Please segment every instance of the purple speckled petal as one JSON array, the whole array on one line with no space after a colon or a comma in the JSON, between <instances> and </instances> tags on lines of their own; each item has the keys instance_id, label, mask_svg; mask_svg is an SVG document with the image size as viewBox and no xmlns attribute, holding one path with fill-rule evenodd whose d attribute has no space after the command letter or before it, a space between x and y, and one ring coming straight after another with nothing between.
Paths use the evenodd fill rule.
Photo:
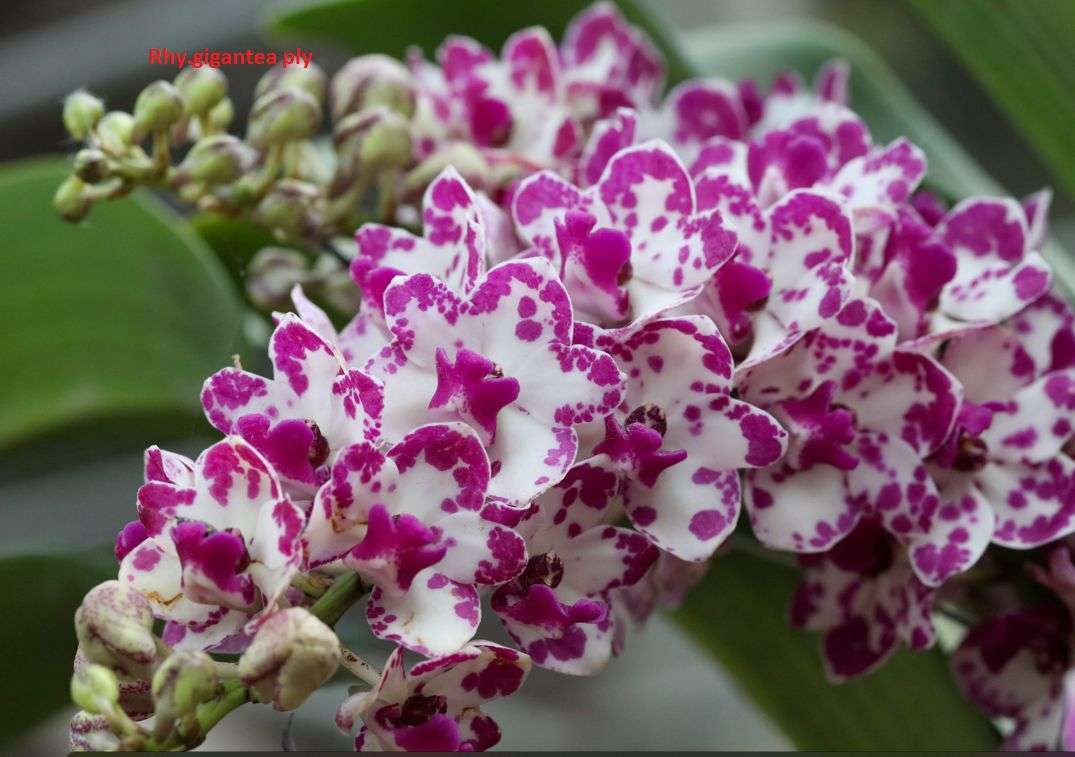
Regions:
<instances>
[{"instance_id":1,"label":"purple speckled petal","mask_svg":"<svg viewBox=\"0 0 1075 757\"><path fill-rule=\"evenodd\" d=\"M1007 400L990 404L992 415L991 425L980 434L980 438L986 445L992 458L1004 462L1044 463L1058 455L1062 448L1075 433L1075 367L1047 373L1015 393Z\"/></svg>"},{"instance_id":2,"label":"purple speckled petal","mask_svg":"<svg viewBox=\"0 0 1075 757\"><path fill-rule=\"evenodd\" d=\"M610 590L631 586L643 577L658 555L658 551L643 534L628 529L611 526L603 526L590 529L568 540L559 548L558 555L563 560L563 582L574 591L585 596L599 596Z\"/></svg>"},{"instance_id":3,"label":"purple speckled petal","mask_svg":"<svg viewBox=\"0 0 1075 757\"><path fill-rule=\"evenodd\" d=\"M446 553L437 565L437 570L454 580L467 584L496 585L511 580L523 570L527 562L526 547L522 537L512 529L484 519L477 512L461 511L437 521L437 527L446 546Z\"/></svg>"},{"instance_id":4,"label":"purple speckled petal","mask_svg":"<svg viewBox=\"0 0 1075 757\"><path fill-rule=\"evenodd\" d=\"M380 302L384 291L384 278L392 272L400 274L430 273L446 283L455 291L463 293L469 290L483 271L487 245L485 224L476 197L466 182L453 167L448 166L427 188L422 207L423 237L416 237L405 230L377 224L364 224L356 234L358 253L350 266L351 274L362 291L364 299L375 304Z\"/></svg>"},{"instance_id":5,"label":"purple speckled petal","mask_svg":"<svg viewBox=\"0 0 1075 757\"><path fill-rule=\"evenodd\" d=\"M752 190L747 168L748 146L743 142L716 136L707 140L700 146L697 157L689 165L690 174L697 179L703 175L722 176L734 183ZM699 195L699 210L707 209Z\"/></svg>"},{"instance_id":6,"label":"purple speckled petal","mask_svg":"<svg viewBox=\"0 0 1075 757\"><path fill-rule=\"evenodd\" d=\"M987 619L970 631L952 655L951 664L957 684L971 701L990 716L1014 718L1016 727L1003 743L1006 749L1020 751L1056 749L1061 732L1063 677L1071 663L1070 620L1065 611L1058 607L1046 606L1019 610Z\"/></svg>"},{"instance_id":7,"label":"purple speckled petal","mask_svg":"<svg viewBox=\"0 0 1075 757\"><path fill-rule=\"evenodd\" d=\"M845 164L830 180L824 183L824 187L847 199L853 209L856 233L863 234L873 232L870 222L877 219L877 211L892 214L897 205L907 200L926 174L926 161L924 152L903 137L884 147L876 148L866 155L854 159Z\"/></svg>"},{"instance_id":8,"label":"purple speckled petal","mask_svg":"<svg viewBox=\"0 0 1075 757\"><path fill-rule=\"evenodd\" d=\"M1007 324L1018 336L1019 346L1030 356L1037 374L1069 367L1075 364L1075 314L1065 298L1054 291L1042 296L1021 311Z\"/></svg>"},{"instance_id":9,"label":"purple speckled petal","mask_svg":"<svg viewBox=\"0 0 1075 757\"><path fill-rule=\"evenodd\" d=\"M922 535L912 536L909 540L908 549L915 572L926 585L938 586L949 577L966 570L975 564L991 541L996 521L994 513L988 502L973 484L972 478L965 476L955 476L939 489L939 506L933 514L928 530Z\"/></svg>"},{"instance_id":10,"label":"purple speckled petal","mask_svg":"<svg viewBox=\"0 0 1075 757\"><path fill-rule=\"evenodd\" d=\"M593 4L573 18L566 29L561 47L561 51L567 75L574 86L598 86L606 99L613 94L620 103L639 107L651 105L661 90L664 78L664 67L661 55L645 34L625 20L613 2L599 2Z\"/></svg>"},{"instance_id":11,"label":"purple speckled petal","mask_svg":"<svg viewBox=\"0 0 1075 757\"><path fill-rule=\"evenodd\" d=\"M408 591L400 596L390 596L379 588L373 589L367 606L366 614L371 630L376 637L397 643L411 650L427 656L445 654L457 650L470 640L477 628L481 612L479 597L474 587L452 581L431 566L415 575Z\"/></svg>"},{"instance_id":12,"label":"purple speckled petal","mask_svg":"<svg viewBox=\"0 0 1075 757\"><path fill-rule=\"evenodd\" d=\"M612 115L597 122L594 126L578 160L575 176L575 183L580 187L589 187L599 180L612 156L624 148L634 144L638 120L637 112L628 108L618 108Z\"/></svg>"},{"instance_id":13,"label":"purple speckled petal","mask_svg":"<svg viewBox=\"0 0 1075 757\"><path fill-rule=\"evenodd\" d=\"M249 571L255 584L261 592L267 604L273 604L291 584L303 561L303 532L308 518L302 508L287 500L273 503L267 503L262 507L249 549L251 561Z\"/></svg>"},{"instance_id":14,"label":"purple speckled petal","mask_svg":"<svg viewBox=\"0 0 1075 757\"><path fill-rule=\"evenodd\" d=\"M769 468L746 471L745 478L744 500L755 535L763 543L773 548L805 552L819 552L829 548L849 533L861 517L862 505L849 497L846 490L845 472L828 465L817 465L804 470L796 470L785 464L778 464Z\"/></svg>"},{"instance_id":15,"label":"purple speckled petal","mask_svg":"<svg viewBox=\"0 0 1075 757\"><path fill-rule=\"evenodd\" d=\"M769 218L757 203L752 192L748 187L716 169L710 168L695 178L698 207L700 211L718 209L725 222L735 231L737 238L736 261L742 263L766 260L770 240Z\"/></svg>"},{"instance_id":16,"label":"purple speckled petal","mask_svg":"<svg viewBox=\"0 0 1075 757\"><path fill-rule=\"evenodd\" d=\"M996 512L997 522L993 541L1004 546L1021 549L1036 547L1075 531L1075 463L1065 455L1059 455L1049 461L1035 464L990 462L975 474L975 483Z\"/></svg>"},{"instance_id":17,"label":"purple speckled petal","mask_svg":"<svg viewBox=\"0 0 1075 757\"><path fill-rule=\"evenodd\" d=\"M562 218L570 210L587 211L593 204L592 197L550 171L543 171L528 177L521 182L512 199L512 214L520 237L526 244L535 248L554 262L559 263L560 255L556 240L555 221Z\"/></svg>"},{"instance_id":18,"label":"purple speckled petal","mask_svg":"<svg viewBox=\"0 0 1075 757\"><path fill-rule=\"evenodd\" d=\"M664 126L659 133L670 137L670 141L687 160L693 160L703 143L714 136L735 140L743 139L747 128L747 118L735 84L725 79L710 77L703 79L692 79L677 85L668 93L662 106Z\"/></svg>"},{"instance_id":19,"label":"purple speckled petal","mask_svg":"<svg viewBox=\"0 0 1075 757\"><path fill-rule=\"evenodd\" d=\"M574 675L592 675L604 668L611 656L613 621L606 602L582 597L565 589L553 589L541 582L526 586L513 582L500 587L493 595L492 608L500 617L508 633L536 664L547 669ZM562 598L557 591L567 595Z\"/></svg>"},{"instance_id":20,"label":"purple speckled petal","mask_svg":"<svg viewBox=\"0 0 1075 757\"><path fill-rule=\"evenodd\" d=\"M853 251L852 223L848 211L832 197L808 191L796 191L787 196L771 208L769 214L772 241L766 258L753 263L767 272L773 283L767 306L758 316L755 323L755 342L750 354L738 370L745 371L786 350L799 336L836 315L850 298L853 279L849 266Z\"/></svg>"},{"instance_id":21,"label":"purple speckled petal","mask_svg":"<svg viewBox=\"0 0 1075 757\"><path fill-rule=\"evenodd\" d=\"M838 682L865 675L879 666L902 644L913 650L928 648L935 641L931 615L933 590L921 583L911 570L905 552L875 522L867 519L853 533L824 555L804 557L805 575L791 602L791 621L795 627L823 631L820 650L829 680Z\"/></svg>"}]
</instances>

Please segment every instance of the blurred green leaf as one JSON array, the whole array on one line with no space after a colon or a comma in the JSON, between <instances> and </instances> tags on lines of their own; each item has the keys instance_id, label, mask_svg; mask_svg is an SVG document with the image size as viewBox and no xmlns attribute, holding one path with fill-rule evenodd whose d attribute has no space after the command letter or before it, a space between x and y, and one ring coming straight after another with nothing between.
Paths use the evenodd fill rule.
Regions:
<instances>
[{"instance_id":1,"label":"blurred green leaf","mask_svg":"<svg viewBox=\"0 0 1075 757\"><path fill-rule=\"evenodd\" d=\"M278 244L270 231L247 220L229 217L216 213L200 212L190 218L190 223L195 231L213 251L231 276L237 288L242 289L247 267L256 252L264 247Z\"/></svg>"},{"instance_id":2,"label":"blurred green leaf","mask_svg":"<svg viewBox=\"0 0 1075 757\"><path fill-rule=\"evenodd\" d=\"M816 635L789 629L785 607L798 578L798 570L753 555L733 552L716 560L707 578L691 592L685 606L673 615L686 631L723 664L761 709L777 723L798 748L806 750L988 750L996 747L997 735L988 722L969 706L955 687L944 655L938 650L922 653L899 652L877 672L854 681L836 685L827 682L821 667Z\"/></svg>"},{"instance_id":3,"label":"blurred green leaf","mask_svg":"<svg viewBox=\"0 0 1075 757\"><path fill-rule=\"evenodd\" d=\"M1067 0L911 0L911 4L955 51L967 69L980 81L1018 129L1045 159L1060 184L1075 199L1075 96L1075 3Z\"/></svg>"},{"instance_id":4,"label":"blurred green leaf","mask_svg":"<svg viewBox=\"0 0 1075 757\"><path fill-rule=\"evenodd\" d=\"M5 684L8 694L0 711L0 743L8 742L69 702L68 681L77 644L73 628L73 616L84 594L96 584L115 577L116 563L108 548L84 552L0 557L0 584L7 588L0 595L0 647L3 651Z\"/></svg>"},{"instance_id":5,"label":"blurred green leaf","mask_svg":"<svg viewBox=\"0 0 1075 757\"><path fill-rule=\"evenodd\" d=\"M591 0L542 0L538 2L505 2L501 0L316 0L312 2L285 2L273 8L267 17L270 31L289 37L333 43L353 54L383 53L399 59L412 44L419 47L430 57L448 34L463 34L476 39L495 50L515 31L531 25L544 26L559 40L568 22L576 13L592 4ZM618 0L617 4L628 19L646 30L665 57L668 80L673 83L688 77L691 69L667 23L640 0Z\"/></svg>"},{"instance_id":6,"label":"blurred green leaf","mask_svg":"<svg viewBox=\"0 0 1075 757\"><path fill-rule=\"evenodd\" d=\"M148 193L98 205L84 222L73 226L58 219L50 198L67 171L64 161L44 160L6 166L0 172L0 226L4 231L6 273L0 280L0 304L6 325L4 370L0 375L0 453L4 454L3 472L24 471L26 465L54 465L58 456L85 455L191 433L204 429L198 398L201 382L240 350L242 308L231 282L204 242L180 219Z\"/></svg>"}]
</instances>

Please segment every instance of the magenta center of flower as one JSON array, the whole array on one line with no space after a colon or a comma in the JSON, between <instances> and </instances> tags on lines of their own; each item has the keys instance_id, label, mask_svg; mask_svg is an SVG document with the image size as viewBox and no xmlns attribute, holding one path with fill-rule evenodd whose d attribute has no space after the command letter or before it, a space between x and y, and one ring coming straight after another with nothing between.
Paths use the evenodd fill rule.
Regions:
<instances>
[{"instance_id":1,"label":"magenta center of flower","mask_svg":"<svg viewBox=\"0 0 1075 757\"><path fill-rule=\"evenodd\" d=\"M446 552L446 547L441 541L439 532L427 526L410 514L390 515L385 504L376 504L369 511L367 530L363 539L350 552L348 562L361 570L381 585L392 582L402 590L407 590L418 572L439 562Z\"/></svg>"},{"instance_id":2,"label":"magenta center of flower","mask_svg":"<svg viewBox=\"0 0 1075 757\"><path fill-rule=\"evenodd\" d=\"M465 348L459 349L453 363L443 348L438 348L436 354L437 387L428 405L429 409L443 409L473 426L483 434L485 443L491 443L495 436L497 415L503 408L516 400L520 391L520 384L515 378L504 377L502 371L490 360Z\"/></svg>"},{"instance_id":3,"label":"magenta center of flower","mask_svg":"<svg viewBox=\"0 0 1075 757\"><path fill-rule=\"evenodd\" d=\"M423 725L429 721L433 716L446 713L447 707L447 699L442 695L425 695L415 694L410 696L400 705L385 707L378 711L376 716L382 727L402 727Z\"/></svg>"},{"instance_id":4,"label":"magenta center of flower","mask_svg":"<svg viewBox=\"0 0 1075 757\"><path fill-rule=\"evenodd\" d=\"M596 217L586 211L570 210L564 219L555 223L557 242L563 256L581 268L589 282L601 290L614 293L629 280L633 274L631 263L631 242L622 231L609 228L593 229L597 222Z\"/></svg>"},{"instance_id":5,"label":"magenta center of flower","mask_svg":"<svg viewBox=\"0 0 1075 757\"><path fill-rule=\"evenodd\" d=\"M836 388L835 382L829 381L822 384L805 398L785 400L778 409L793 435L793 443L798 449L797 459L799 468L805 470L819 464L826 464L841 470L851 470L858 465L857 459L843 448L853 441L856 432L854 414L848 409L832 403Z\"/></svg>"},{"instance_id":6,"label":"magenta center of flower","mask_svg":"<svg viewBox=\"0 0 1075 757\"><path fill-rule=\"evenodd\" d=\"M481 147L500 147L507 143L510 138L513 127L513 120L510 110L504 102L498 99L482 97L471 105L470 122L471 132L475 142Z\"/></svg>"},{"instance_id":7,"label":"magenta center of flower","mask_svg":"<svg viewBox=\"0 0 1075 757\"><path fill-rule=\"evenodd\" d=\"M594 448L595 454L606 454L620 465L632 471L638 480L647 487L652 487L661 473L685 459L688 455L685 450L661 450L667 426L663 411L652 405L644 405L634 410L622 424L612 416L607 416L605 422L605 439Z\"/></svg>"}]
</instances>

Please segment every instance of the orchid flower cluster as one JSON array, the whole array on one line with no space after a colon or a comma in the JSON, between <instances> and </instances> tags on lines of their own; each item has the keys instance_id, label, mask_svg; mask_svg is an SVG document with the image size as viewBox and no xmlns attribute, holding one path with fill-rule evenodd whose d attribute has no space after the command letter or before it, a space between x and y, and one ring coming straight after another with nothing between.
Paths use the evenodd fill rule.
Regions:
<instances>
[{"instance_id":1,"label":"orchid flower cluster","mask_svg":"<svg viewBox=\"0 0 1075 757\"><path fill-rule=\"evenodd\" d=\"M719 548L756 537L763 549L798 554L803 579L791 603L791 624L821 633L821 660L834 683L871 672L902 646L916 651L935 645L934 616L948 613L971 626L951 657L954 676L973 703L1010 725L1007 745L1020 748L1075 745L1069 670L1075 665L1075 460L1075 319L1041 255L1050 196L965 198L950 206L921 188L928 166L922 150L903 138L881 145L847 103L849 71L840 61L825 66L811 89L788 73L769 88L714 78L682 82L663 97L663 63L653 44L606 2L574 18L559 48L542 28L519 31L496 53L465 37L447 38L432 62L413 52L405 65L376 55L352 60L329 85L337 144L372 121L404 127L407 157L391 165L387 222L363 222L344 253L361 305L342 329L296 284L268 342L272 378L229 366L208 378L200 396L207 420L223 437L193 460L151 446L134 520L117 536L118 579L93 589L78 612L73 747L158 749L196 746L222 714L250 699L291 711L343 666L363 682L340 705L336 723L364 750L481 750L500 740L485 703L517 691L533 665L570 675L595 675L624 649L627 632L661 606L676 605L703 576ZM392 648L382 673L343 647L330 626L363 595L369 632ZM363 167L335 165L335 198L356 218ZM221 203L233 193L192 169L200 141L178 173L202 184L201 204ZM500 620L509 642L475 640L483 613ZM279 161L311 133L289 132L288 150L262 152L251 165ZM300 100L293 83L261 97ZM88 129L103 143L106 117ZM208 133L212 117L188 124Z\"/></svg>"}]
</instances>

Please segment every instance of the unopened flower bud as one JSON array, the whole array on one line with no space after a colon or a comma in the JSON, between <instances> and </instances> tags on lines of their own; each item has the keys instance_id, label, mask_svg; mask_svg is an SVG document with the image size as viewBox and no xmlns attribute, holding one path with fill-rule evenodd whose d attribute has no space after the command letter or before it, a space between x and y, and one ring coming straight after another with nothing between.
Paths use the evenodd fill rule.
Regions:
<instances>
[{"instance_id":1,"label":"unopened flower bud","mask_svg":"<svg viewBox=\"0 0 1075 757\"><path fill-rule=\"evenodd\" d=\"M176 77L174 81L175 87L182 99L188 114L193 115L203 115L219 104L226 95L228 90L228 78L216 68L208 67L183 69Z\"/></svg>"},{"instance_id":2,"label":"unopened flower bud","mask_svg":"<svg viewBox=\"0 0 1075 757\"><path fill-rule=\"evenodd\" d=\"M376 107L346 116L334 129L333 142L337 153L340 170L349 174L360 171L374 172L394 167L402 167L410 163L412 155L409 124L398 114L384 107Z\"/></svg>"},{"instance_id":3,"label":"unopened flower bud","mask_svg":"<svg viewBox=\"0 0 1075 757\"><path fill-rule=\"evenodd\" d=\"M87 138L104 113L104 102L83 89L72 93L65 98L62 118L66 129L73 138L80 141Z\"/></svg>"},{"instance_id":4,"label":"unopened flower bud","mask_svg":"<svg viewBox=\"0 0 1075 757\"><path fill-rule=\"evenodd\" d=\"M99 122L95 131L101 148L107 153L117 157L125 154L133 144L134 126L134 119L131 115L121 111L113 111L106 114Z\"/></svg>"},{"instance_id":5,"label":"unopened flower bud","mask_svg":"<svg viewBox=\"0 0 1075 757\"><path fill-rule=\"evenodd\" d=\"M80 711L72 717L69 727L69 741L72 752L109 752L118 750L120 739L113 731L107 718L84 711Z\"/></svg>"},{"instance_id":6,"label":"unopened flower bud","mask_svg":"<svg viewBox=\"0 0 1075 757\"><path fill-rule=\"evenodd\" d=\"M153 715L154 711L150 681L144 678L137 678L113 670L118 681L119 693L118 705L132 720L142 720ZM76 674L85 668L95 664L88 661L80 647L75 656L73 670Z\"/></svg>"},{"instance_id":7,"label":"unopened flower bud","mask_svg":"<svg viewBox=\"0 0 1075 757\"><path fill-rule=\"evenodd\" d=\"M233 135L221 134L203 138L195 144L177 169L177 181L183 183L190 181L204 182L210 185L231 183L236 180L251 168L256 161L257 156L254 150Z\"/></svg>"},{"instance_id":8,"label":"unopened flower bud","mask_svg":"<svg viewBox=\"0 0 1075 757\"><path fill-rule=\"evenodd\" d=\"M306 257L298 251L279 247L267 247L258 251L252 259L247 269L246 286L249 298L258 307L267 311L288 309L290 292L296 284L306 283L309 274Z\"/></svg>"},{"instance_id":9,"label":"unopened flower bud","mask_svg":"<svg viewBox=\"0 0 1075 757\"><path fill-rule=\"evenodd\" d=\"M338 640L333 630L304 608L296 607L276 612L266 620L239 661L240 676L246 685L253 687L262 701L271 702L276 709L283 711L293 710L299 706L334 674L340 662L341 654Z\"/></svg>"},{"instance_id":10,"label":"unopened flower bud","mask_svg":"<svg viewBox=\"0 0 1075 757\"><path fill-rule=\"evenodd\" d=\"M119 685L116 675L111 669L99 664L88 664L76 670L72 676L70 688L72 701L83 710L95 714L107 714L113 711L119 701Z\"/></svg>"},{"instance_id":11,"label":"unopened flower bud","mask_svg":"<svg viewBox=\"0 0 1075 757\"><path fill-rule=\"evenodd\" d=\"M217 131L226 131L230 125L234 118L234 106L230 98L225 97L210 110L208 114L208 119L210 127Z\"/></svg>"},{"instance_id":12,"label":"unopened flower bud","mask_svg":"<svg viewBox=\"0 0 1075 757\"><path fill-rule=\"evenodd\" d=\"M308 239L316 235L320 222L318 204L321 198L321 190L315 185L292 179L282 179L276 183L259 203L256 209L256 216L259 222L275 231L284 238Z\"/></svg>"},{"instance_id":13,"label":"unopened flower bud","mask_svg":"<svg viewBox=\"0 0 1075 757\"><path fill-rule=\"evenodd\" d=\"M408 199L419 197L428 185L449 165L453 166L471 186L480 188L489 185L493 169L474 145L464 142L453 142L436 151L408 173L404 181L403 194Z\"/></svg>"},{"instance_id":14,"label":"unopened flower bud","mask_svg":"<svg viewBox=\"0 0 1075 757\"><path fill-rule=\"evenodd\" d=\"M315 133L322 119L321 107L313 96L301 88L290 87L271 91L256 100L250 113L247 135L247 141L256 148L263 149L270 146L308 138Z\"/></svg>"},{"instance_id":15,"label":"unopened flower bud","mask_svg":"<svg viewBox=\"0 0 1075 757\"><path fill-rule=\"evenodd\" d=\"M208 654L199 650L174 651L159 667L153 677L152 692L156 714L155 726L166 734L177 720L194 716L197 706L209 700L216 694L219 683L215 662Z\"/></svg>"},{"instance_id":16,"label":"unopened flower bud","mask_svg":"<svg viewBox=\"0 0 1075 757\"><path fill-rule=\"evenodd\" d=\"M175 86L165 81L156 81L147 86L139 95L135 103L133 113L135 129L134 135L135 141L140 141L147 134L168 129L181 120L185 114L183 100Z\"/></svg>"},{"instance_id":17,"label":"unopened flower bud","mask_svg":"<svg viewBox=\"0 0 1075 757\"><path fill-rule=\"evenodd\" d=\"M75 222L85 217L93 204L88 197L86 184L76 176L70 176L59 186L53 198L53 206L64 220Z\"/></svg>"},{"instance_id":18,"label":"unopened flower bud","mask_svg":"<svg viewBox=\"0 0 1075 757\"><path fill-rule=\"evenodd\" d=\"M415 82L409 70L401 62L384 55L372 54L352 59L337 72L330 85L331 113L333 121L339 121L348 115L372 106L384 106L408 119L413 115L415 107Z\"/></svg>"},{"instance_id":19,"label":"unopened flower bud","mask_svg":"<svg viewBox=\"0 0 1075 757\"><path fill-rule=\"evenodd\" d=\"M81 149L75 156L73 167L74 174L85 183L94 184L109 176L109 166L107 157L102 151L94 148Z\"/></svg>"},{"instance_id":20,"label":"unopened flower bud","mask_svg":"<svg viewBox=\"0 0 1075 757\"><path fill-rule=\"evenodd\" d=\"M254 92L255 100L272 91L294 87L305 91L312 96L319 104L323 104L325 100L327 81L327 77L323 70L312 62L306 67L277 65L271 68L261 77L256 86Z\"/></svg>"},{"instance_id":21,"label":"unopened flower bud","mask_svg":"<svg viewBox=\"0 0 1075 757\"><path fill-rule=\"evenodd\" d=\"M81 649L89 662L110 666L136 677L147 677L148 668L155 661L157 650L156 641L151 631L153 616L149 602L136 590L113 580L100 584L87 594L75 615L75 628Z\"/></svg>"}]
</instances>

